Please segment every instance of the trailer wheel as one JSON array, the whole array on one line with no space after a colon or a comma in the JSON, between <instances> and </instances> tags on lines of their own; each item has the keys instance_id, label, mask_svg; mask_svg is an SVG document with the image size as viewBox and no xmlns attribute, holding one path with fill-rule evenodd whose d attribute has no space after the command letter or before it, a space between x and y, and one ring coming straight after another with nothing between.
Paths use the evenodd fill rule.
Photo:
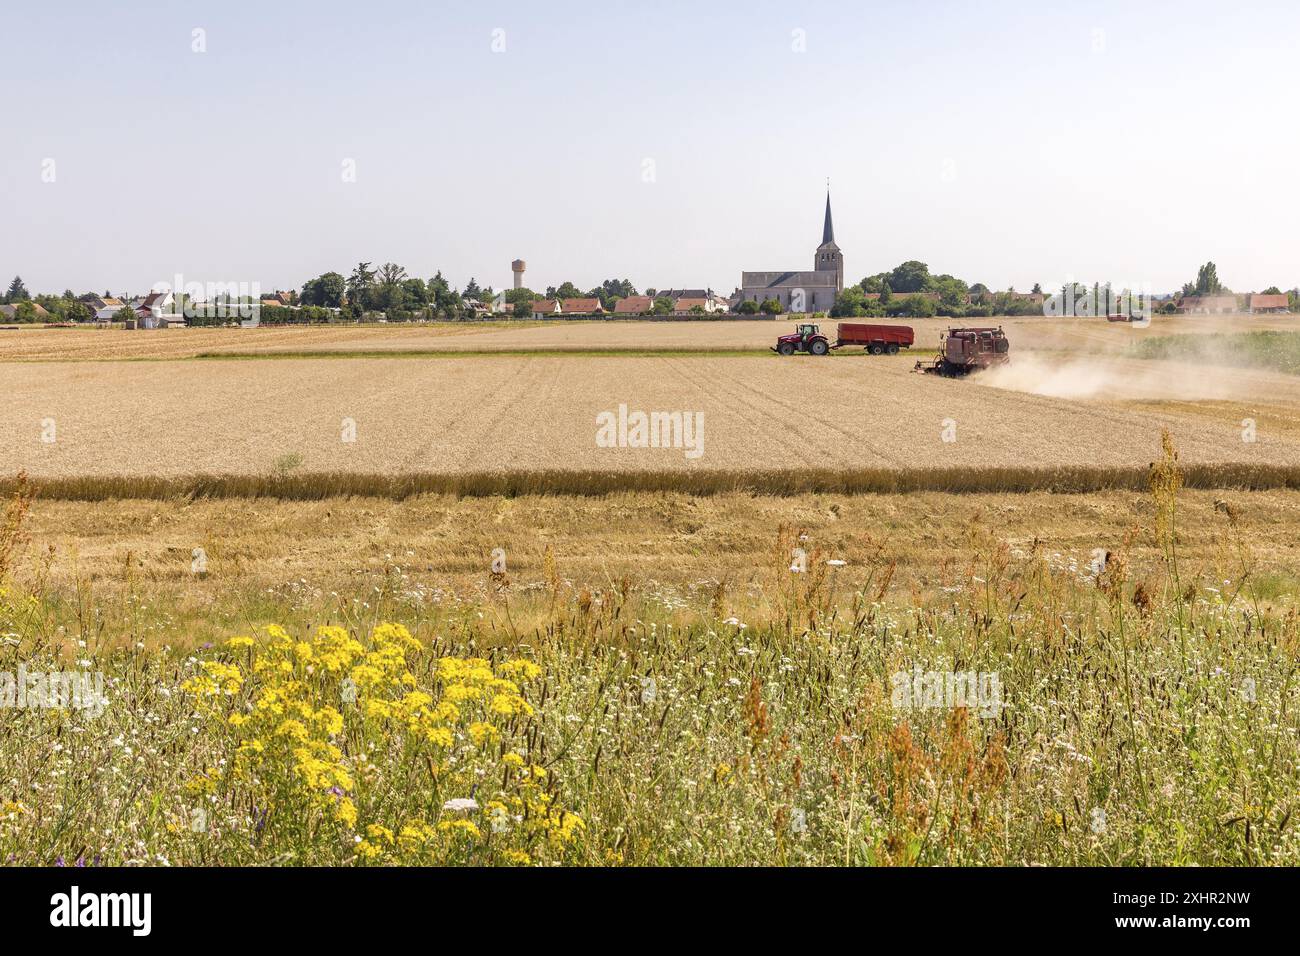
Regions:
<instances>
[{"instance_id":1,"label":"trailer wheel","mask_svg":"<svg viewBox=\"0 0 1300 956\"><path fill-rule=\"evenodd\" d=\"M873 355L881 355L884 350L883 346L879 343L872 343L868 348L869 353Z\"/></svg>"},{"instance_id":2,"label":"trailer wheel","mask_svg":"<svg viewBox=\"0 0 1300 956\"><path fill-rule=\"evenodd\" d=\"M789 356L794 354L795 348L793 344L789 342L782 342L778 347L779 354L783 356Z\"/></svg>"},{"instance_id":3,"label":"trailer wheel","mask_svg":"<svg viewBox=\"0 0 1300 956\"><path fill-rule=\"evenodd\" d=\"M809 346L809 353L816 355L825 355L829 352L828 344L825 340L817 339L812 342Z\"/></svg>"},{"instance_id":4,"label":"trailer wheel","mask_svg":"<svg viewBox=\"0 0 1300 956\"><path fill-rule=\"evenodd\" d=\"M887 348L888 354L893 355L899 353L899 345L896 343L890 343Z\"/></svg>"}]
</instances>

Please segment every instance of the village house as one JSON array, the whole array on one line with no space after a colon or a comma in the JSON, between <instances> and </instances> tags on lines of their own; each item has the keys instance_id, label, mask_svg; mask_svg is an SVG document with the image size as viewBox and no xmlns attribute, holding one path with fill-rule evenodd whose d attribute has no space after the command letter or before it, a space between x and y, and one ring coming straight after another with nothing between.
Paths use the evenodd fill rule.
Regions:
<instances>
[{"instance_id":1,"label":"village house","mask_svg":"<svg viewBox=\"0 0 1300 956\"><path fill-rule=\"evenodd\" d=\"M544 299L534 301L532 305L532 318L537 319L545 319L571 317L581 317L592 315L605 314L599 298L571 298L562 300Z\"/></svg>"},{"instance_id":2,"label":"village house","mask_svg":"<svg viewBox=\"0 0 1300 956\"><path fill-rule=\"evenodd\" d=\"M186 325L184 316L175 313L175 295L170 292L152 292L147 295L132 300L129 307L137 314L137 328L152 329Z\"/></svg>"},{"instance_id":3,"label":"village house","mask_svg":"<svg viewBox=\"0 0 1300 956\"><path fill-rule=\"evenodd\" d=\"M672 311L674 315L689 314L692 306L701 305L707 313L727 312L731 310L731 302L729 298L717 294L711 289L667 289L656 291L654 298L667 298L672 304Z\"/></svg>"},{"instance_id":4,"label":"village house","mask_svg":"<svg viewBox=\"0 0 1300 956\"><path fill-rule=\"evenodd\" d=\"M681 296L674 301L673 316L688 316L694 314L700 314L695 311L697 309L706 314L713 311L712 305L709 299L705 297L691 297Z\"/></svg>"},{"instance_id":5,"label":"village house","mask_svg":"<svg viewBox=\"0 0 1300 956\"><path fill-rule=\"evenodd\" d=\"M613 312L616 315L640 315L650 312L653 307L653 298L649 296L628 296L620 299L616 302Z\"/></svg>"}]
</instances>

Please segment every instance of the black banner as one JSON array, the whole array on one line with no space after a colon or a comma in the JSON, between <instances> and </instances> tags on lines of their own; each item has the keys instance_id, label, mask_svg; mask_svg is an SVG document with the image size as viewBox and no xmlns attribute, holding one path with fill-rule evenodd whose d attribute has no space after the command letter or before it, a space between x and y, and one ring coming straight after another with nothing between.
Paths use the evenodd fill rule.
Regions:
<instances>
[{"instance_id":1,"label":"black banner","mask_svg":"<svg viewBox=\"0 0 1300 956\"><path fill-rule=\"evenodd\" d=\"M1284 870L1175 869L1122 870L1006 869L853 870L299 869L122 869L52 868L0 870L0 907L7 933L17 940L31 934L139 941L192 941L202 926L237 928L242 943L374 943L376 935L414 930L431 921L485 919L489 937L508 923L520 931L541 930L555 943L570 931L590 940L597 933L691 925L691 939L767 934L775 921L807 934L843 934L846 927L868 920L873 928L893 928L920 943L946 947L988 941L1135 937L1148 941L1199 937L1225 944L1259 929L1277 931L1287 924L1282 910L1294 899L1295 874Z\"/></svg>"}]
</instances>

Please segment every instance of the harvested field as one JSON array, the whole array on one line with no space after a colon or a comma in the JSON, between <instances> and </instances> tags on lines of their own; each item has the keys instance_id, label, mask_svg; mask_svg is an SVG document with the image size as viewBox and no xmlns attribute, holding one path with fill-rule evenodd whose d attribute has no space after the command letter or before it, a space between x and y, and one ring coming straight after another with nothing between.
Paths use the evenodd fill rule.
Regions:
<instances>
[{"instance_id":1,"label":"harvested field","mask_svg":"<svg viewBox=\"0 0 1300 956\"><path fill-rule=\"evenodd\" d=\"M921 469L1140 467L1153 460L1162 426L1174 429L1185 464L1300 465L1300 441L1262 431L1255 443L1242 442L1239 416L1212 418L1011 391L971 379L955 381L911 374L907 361L854 362L698 357L601 358L508 356L436 361L349 359L275 362L15 363L1 366L12 400L0 409L0 462L6 475L22 469L39 479L107 475L153 478L205 474L260 475L293 473L460 474L564 470L629 473L653 471L872 469L905 472ZM627 409L704 415L698 457L685 434L675 447L598 447L597 415ZM355 423L356 441L344 441L348 419Z\"/></svg>"}]
</instances>

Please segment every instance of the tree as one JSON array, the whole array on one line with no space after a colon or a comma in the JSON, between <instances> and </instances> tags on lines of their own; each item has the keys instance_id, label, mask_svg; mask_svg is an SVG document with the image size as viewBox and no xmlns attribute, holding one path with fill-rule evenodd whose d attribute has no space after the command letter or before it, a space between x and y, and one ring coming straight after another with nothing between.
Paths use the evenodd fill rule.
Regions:
<instances>
[{"instance_id":1,"label":"tree","mask_svg":"<svg viewBox=\"0 0 1300 956\"><path fill-rule=\"evenodd\" d=\"M1033 286L1031 292L1034 294L1042 294L1043 292L1042 288L1040 284L1036 282Z\"/></svg>"},{"instance_id":2,"label":"tree","mask_svg":"<svg viewBox=\"0 0 1300 956\"><path fill-rule=\"evenodd\" d=\"M15 276L7 290L5 300L7 304L12 304L30 299L30 295L24 284L20 277Z\"/></svg>"},{"instance_id":3,"label":"tree","mask_svg":"<svg viewBox=\"0 0 1300 956\"><path fill-rule=\"evenodd\" d=\"M298 299L303 306L315 306L337 308L341 306L347 288L346 281L342 275L336 272L328 272L305 283Z\"/></svg>"},{"instance_id":4,"label":"tree","mask_svg":"<svg viewBox=\"0 0 1300 956\"><path fill-rule=\"evenodd\" d=\"M867 305L866 294L860 286L851 286L838 295L830 311L830 317L834 318L849 317L860 317L867 314Z\"/></svg>"},{"instance_id":5,"label":"tree","mask_svg":"<svg viewBox=\"0 0 1300 956\"><path fill-rule=\"evenodd\" d=\"M478 285L472 276L463 292L464 299L479 299L482 294L482 290Z\"/></svg>"},{"instance_id":6,"label":"tree","mask_svg":"<svg viewBox=\"0 0 1300 956\"><path fill-rule=\"evenodd\" d=\"M1213 261L1208 261L1198 269L1195 285L1184 285L1184 295L1190 294L1199 295L1212 295L1229 292L1226 286L1221 283L1217 275L1217 269Z\"/></svg>"},{"instance_id":7,"label":"tree","mask_svg":"<svg viewBox=\"0 0 1300 956\"><path fill-rule=\"evenodd\" d=\"M778 315L783 314L784 308L777 298L767 298L760 305L760 310L763 314L772 315Z\"/></svg>"},{"instance_id":8,"label":"tree","mask_svg":"<svg viewBox=\"0 0 1300 956\"><path fill-rule=\"evenodd\" d=\"M138 317L135 311L129 306L123 306L114 313L112 321L125 323L126 322L136 320Z\"/></svg>"},{"instance_id":9,"label":"tree","mask_svg":"<svg viewBox=\"0 0 1300 956\"><path fill-rule=\"evenodd\" d=\"M617 299L638 295L636 288L628 279L619 280L613 279L607 279L589 293L590 296L599 298L603 307L610 310Z\"/></svg>"},{"instance_id":10,"label":"tree","mask_svg":"<svg viewBox=\"0 0 1300 956\"><path fill-rule=\"evenodd\" d=\"M752 315L759 313L758 303L750 299L746 299L739 303L736 309L737 314Z\"/></svg>"},{"instance_id":11,"label":"tree","mask_svg":"<svg viewBox=\"0 0 1300 956\"><path fill-rule=\"evenodd\" d=\"M370 262L360 262L346 282L346 291L349 304L364 311L374 307L375 278L376 272L370 268Z\"/></svg>"},{"instance_id":12,"label":"tree","mask_svg":"<svg viewBox=\"0 0 1300 956\"><path fill-rule=\"evenodd\" d=\"M1280 289L1275 285L1264 290L1261 294L1270 295L1278 295L1282 294Z\"/></svg>"},{"instance_id":13,"label":"tree","mask_svg":"<svg viewBox=\"0 0 1300 956\"><path fill-rule=\"evenodd\" d=\"M652 314L659 315L664 315L671 314L674 306L672 300L666 297L661 296L654 299L652 305Z\"/></svg>"},{"instance_id":14,"label":"tree","mask_svg":"<svg viewBox=\"0 0 1300 956\"><path fill-rule=\"evenodd\" d=\"M387 262L378 270L375 294L375 302L378 308L385 310L400 310L406 307L404 284L407 278L407 271L397 263Z\"/></svg>"},{"instance_id":15,"label":"tree","mask_svg":"<svg viewBox=\"0 0 1300 956\"><path fill-rule=\"evenodd\" d=\"M94 318L94 314L88 305L75 299L69 301L63 316L69 321L76 322L85 322L90 321Z\"/></svg>"},{"instance_id":16,"label":"tree","mask_svg":"<svg viewBox=\"0 0 1300 956\"><path fill-rule=\"evenodd\" d=\"M890 315L902 315L912 317L929 317L935 315L936 309L935 304L927 298L914 294L904 298L890 309Z\"/></svg>"},{"instance_id":17,"label":"tree","mask_svg":"<svg viewBox=\"0 0 1300 956\"><path fill-rule=\"evenodd\" d=\"M455 291L439 271L435 276L427 282L428 295L430 304L434 312L445 320L455 320L460 318L463 307L463 302L461 294Z\"/></svg>"},{"instance_id":18,"label":"tree","mask_svg":"<svg viewBox=\"0 0 1300 956\"><path fill-rule=\"evenodd\" d=\"M910 260L901 264L891 271L888 276L888 284L891 291L901 293L927 291L930 278L929 271L927 264L916 260Z\"/></svg>"}]
</instances>

